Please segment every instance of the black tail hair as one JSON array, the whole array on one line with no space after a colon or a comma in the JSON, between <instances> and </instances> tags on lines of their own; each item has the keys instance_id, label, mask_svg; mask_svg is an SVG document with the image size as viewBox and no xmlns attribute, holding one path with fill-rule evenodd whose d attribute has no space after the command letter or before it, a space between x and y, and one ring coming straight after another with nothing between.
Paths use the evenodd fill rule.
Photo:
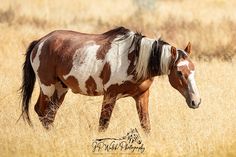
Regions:
<instances>
[{"instance_id":1,"label":"black tail hair","mask_svg":"<svg viewBox=\"0 0 236 157\"><path fill-rule=\"evenodd\" d=\"M20 91L22 99L22 112L19 118L19 120L22 116L24 120L27 121L30 126L32 126L32 124L29 115L29 103L31 98L35 83L36 77L35 79L35 74L32 67L30 60L31 53L33 49L38 42L38 39L37 41L33 41L29 46L25 55L25 61L23 65L23 78L22 84L20 88Z\"/></svg>"}]
</instances>

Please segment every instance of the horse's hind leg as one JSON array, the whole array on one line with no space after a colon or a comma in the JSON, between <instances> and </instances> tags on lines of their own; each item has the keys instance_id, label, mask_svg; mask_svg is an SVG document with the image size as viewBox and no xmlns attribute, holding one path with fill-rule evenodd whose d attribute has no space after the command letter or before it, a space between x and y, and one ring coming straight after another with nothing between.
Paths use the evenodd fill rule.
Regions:
<instances>
[{"instance_id":1,"label":"horse's hind leg","mask_svg":"<svg viewBox=\"0 0 236 157\"><path fill-rule=\"evenodd\" d=\"M56 113L58 109L62 103L66 94L68 90L68 89L64 84L59 81L55 84L47 87L47 92L45 92L45 86L41 86L40 94L37 102L35 106L35 110L39 117L40 121L41 121L43 126L47 129L52 125L55 118ZM44 88L43 90L41 89Z\"/></svg>"}]
</instances>

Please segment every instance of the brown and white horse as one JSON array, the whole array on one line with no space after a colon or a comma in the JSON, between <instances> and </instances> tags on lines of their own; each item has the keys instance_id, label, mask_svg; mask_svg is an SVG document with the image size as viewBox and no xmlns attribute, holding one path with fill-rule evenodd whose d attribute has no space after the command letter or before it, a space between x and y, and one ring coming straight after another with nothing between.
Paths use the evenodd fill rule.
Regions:
<instances>
[{"instance_id":1,"label":"brown and white horse","mask_svg":"<svg viewBox=\"0 0 236 157\"><path fill-rule=\"evenodd\" d=\"M177 49L162 40L156 40L148 38L138 33L133 32L123 27L120 27L101 34L88 34L71 31L58 30L52 32L38 40L31 43L27 50L23 71L23 80L21 88L22 98L22 112L21 116L30 124L29 111L29 103L33 91L36 77L40 86L40 94L34 108L43 126L47 129L53 123L56 113L63 101L68 89L71 89L73 93L78 93L90 96L104 95L99 123L99 130L105 130L108 126L111 115L115 104L118 99L129 96L135 99L139 117L142 128L146 131L150 131L150 126L148 110L149 89L155 76L168 75L170 84L184 96L189 107L194 109L198 107L201 102L196 84L194 78L194 64L190 61L189 56L191 49L190 42L184 50Z\"/></svg>"}]
</instances>

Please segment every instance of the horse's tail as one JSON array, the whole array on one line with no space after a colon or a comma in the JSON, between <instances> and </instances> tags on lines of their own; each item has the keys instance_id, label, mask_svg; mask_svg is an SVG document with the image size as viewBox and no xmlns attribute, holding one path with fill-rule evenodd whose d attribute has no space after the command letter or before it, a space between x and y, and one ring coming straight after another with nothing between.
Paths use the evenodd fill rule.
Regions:
<instances>
[{"instance_id":1,"label":"horse's tail","mask_svg":"<svg viewBox=\"0 0 236 157\"><path fill-rule=\"evenodd\" d=\"M31 98L35 83L36 77L35 79L35 74L32 67L30 60L31 53L33 49L38 42L39 41L33 41L29 46L25 55L25 61L23 65L23 78L22 84L20 90L21 95L22 99L22 112L19 118L23 117L23 119L27 121L30 126L32 126L32 124L29 115L29 103Z\"/></svg>"}]
</instances>

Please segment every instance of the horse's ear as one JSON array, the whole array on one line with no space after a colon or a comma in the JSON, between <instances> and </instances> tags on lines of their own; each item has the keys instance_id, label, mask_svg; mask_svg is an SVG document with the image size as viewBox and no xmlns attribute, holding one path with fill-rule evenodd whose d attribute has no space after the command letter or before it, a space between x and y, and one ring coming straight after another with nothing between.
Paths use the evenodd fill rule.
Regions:
<instances>
[{"instance_id":1,"label":"horse's ear","mask_svg":"<svg viewBox=\"0 0 236 157\"><path fill-rule=\"evenodd\" d=\"M171 46L171 54L172 60L176 60L177 52L175 47Z\"/></svg>"},{"instance_id":2,"label":"horse's ear","mask_svg":"<svg viewBox=\"0 0 236 157\"><path fill-rule=\"evenodd\" d=\"M190 42L189 42L185 49L185 53L186 52L189 54L191 54L191 51L192 47Z\"/></svg>"}]
</instances>

